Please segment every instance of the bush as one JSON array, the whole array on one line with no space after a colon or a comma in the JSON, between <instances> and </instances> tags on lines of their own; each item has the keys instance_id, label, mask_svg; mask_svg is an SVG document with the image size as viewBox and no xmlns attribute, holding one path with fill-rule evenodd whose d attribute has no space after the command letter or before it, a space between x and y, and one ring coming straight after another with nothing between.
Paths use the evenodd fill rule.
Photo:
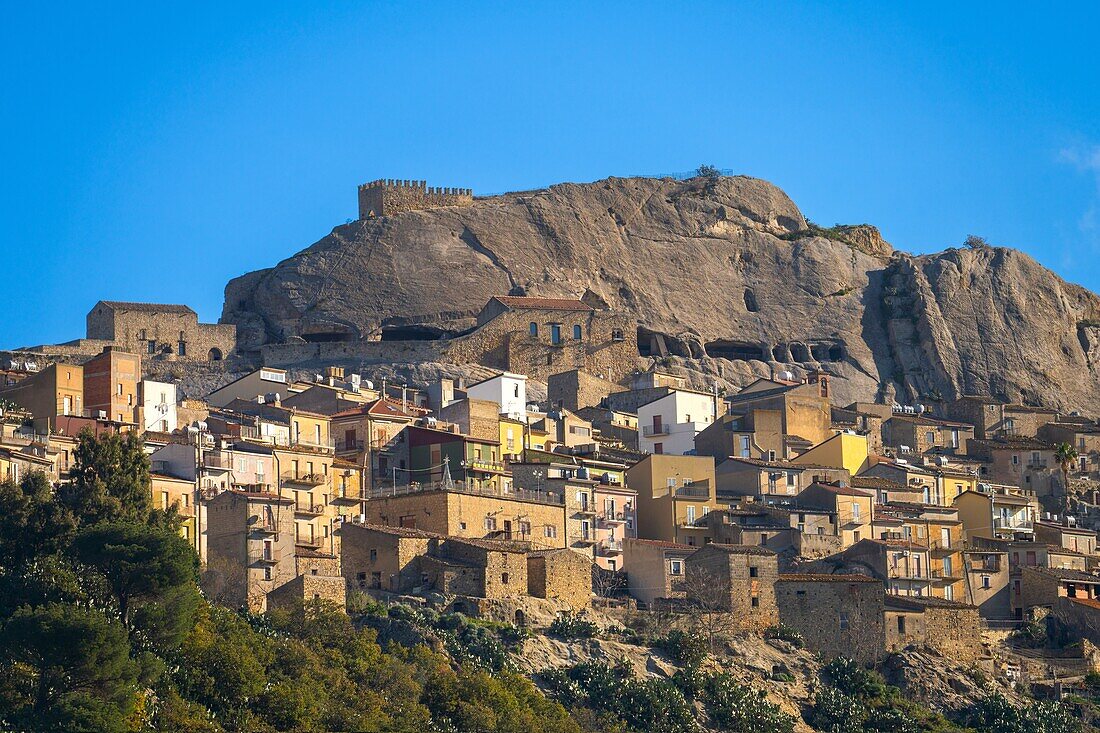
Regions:
<instances>
[{"instance_id":1,"label":"bush","mask_svg":"<svg viewBox=\"0 0 1100 733\"><path fill-rule=\"evenodd\" d=\"M887 687L882 677L875 672L866 669L853 660L845 658L836 658L821 670L830 685L846 695L865 702L880 699L886 695Z\"/></svg>"},{"instance_id":2,"label":"bush","mask_svg":"<svg viewBox=\"0 0 1100 733\"><path fill-rule=\"evenodd\" d=\"M697 636L678 630L673 630L665 637L657 642L657 646L665 651L679 664L693 666L700 664L706 659L709 649L708 641L704 637Z\"/></svg>"},{"instance_id":3,"label":"bush","mask_svg":"<svg viewBox=\"0 0 1100 733\"><path fill-rule=\"evenodd\" d=\"M1016 707L1000 694L993 694L976 703L967 711L966 722L971 727L991 733L1074 733L1082 728L1080 723L1072 717L1066 707L1058 703L1038 702L1020 707Z\"/></svg>"},{"instance_id":4,"label":"bush","mask_svg":"<svg viewBox=\"0 0 1100 733\"><path fill-rule=\"evenodd\" d=\"M835 688L827 686L818 691L808 721L813 728L824 733L853 733L861 731L868 714L866 707L856 699Z\"/></svg>"},{"instance_id":5,"label":"bush","mask_svg":"<svg viewBox=\"0 0 1100 733\"><path fill-rule=\"evenodd\" d=\"M795 719L767 700L764 693L739 684L727 673L718 673L710 676L704 689L704 705L711 721L723 731L734 733L790 733L794 730Z\"/></svg>"},{"instance_id":6,"label":"bush","mask_svg":"<svg viewBox=\"0 0 1100 733\"><path fill-rule=\"evenodd\" d=\"M799 649L804 648L804 640L801 634L793 628L781 624L779 625L770 627L765 630L765 639L777 639L786 642Z\"/></svg>"},{"instance_id":7,"label":"bush","mask_svg":"<svg viewBox=\"0 0 1100 733\"><path fill-rule=\"evenodd\" d=\"M599 627L593 622L570 613L558 616L552 623L548 629L548 633L564 640L571 640L598 637Z\"/></svg>"}]
</instances>

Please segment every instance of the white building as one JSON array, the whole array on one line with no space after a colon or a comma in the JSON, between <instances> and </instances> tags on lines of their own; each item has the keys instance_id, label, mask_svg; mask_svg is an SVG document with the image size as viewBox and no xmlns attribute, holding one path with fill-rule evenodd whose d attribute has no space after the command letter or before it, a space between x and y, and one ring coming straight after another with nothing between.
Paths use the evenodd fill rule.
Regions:
<instances>
[{"instance_id":1,"label":"white building","mask_svg":"<svg viewBox=\"0 0 1100 733\"><path fill-rule=\"evenodd\" d=\"M638 408L638 419L639 449L644 452L683 455L695 452L695 435L714 422L717 402L712 394L684 389L677 389Z\"/></svg>"},{"instance_id":2,"label":"white building","mask_svg":"<svg viewBox=\"0 0 1100 733\"><path fill-rule=\"evenodd\" d=\"M140 382L139 389L139 422L142 430L166 433L171 433L178 428L177 397L176 384L160 382L146 379Z\"/></svg>"},{"instance_id":3,"label":"white building","mask_svg":"<svg viewBox=\"0 0 1100 733\"><path fill-rule=\"evenodd\" d=\"M236 399L242 399L248 401L254 401L257 397L272 394L280 395L280 399L288 397L290 392L288 374L286 370L264 367L242 377L210 393L205 399L208 404L215 407L224 407Z\"/></svg>"},{"instance_id":4,"label":"white building","mask_svg":"<svg viewBox=\"0 0 1100 733\"><path fill-rule=\"evenodd\" d=\"M500 412L516 419L526 421L526 407L527 403L526 386L527 376L505 372L467 387L466 394L468 398L492 401L500 405Z\"/></svg>"}]
</instances>

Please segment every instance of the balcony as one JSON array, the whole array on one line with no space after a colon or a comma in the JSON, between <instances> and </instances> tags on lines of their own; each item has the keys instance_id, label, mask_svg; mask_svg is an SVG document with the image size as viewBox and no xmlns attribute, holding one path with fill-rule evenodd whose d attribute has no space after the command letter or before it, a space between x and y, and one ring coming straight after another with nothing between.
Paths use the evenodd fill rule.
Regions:
<instances>
[{"instance_id":1,"label":"balcony","mask_svg":"<svg viewBox=\"0 0 1100 733\"><path fill-rule=\"evenodd\" d=\"M993 524L995 530L1000 530L1014 532L1023 532L1028 533L1032 532L1034 528L1032 522L1027 520L1018 520L1011 518L995 517Z\"/></svg>"},{"instance_id":2,"label":"balcony","mask_svg":"<svg viewBox=\"0 0 1100 733\"><path fill-rule=\"evenodd\" d=\"M336 441L336 450L339 452L351 452L363 450L365 446L365 442L362 440L355 439L351 440Z\"/></svg>"},{"instance_id":3,"label":"balcony","mask_svg":"<svg viewBox=\"0 0 1100 733\"><path fill-rule=\"evenodd\" d=\"M304 474L284 473L282 476L282 483L303 486L319 486L327 483L328 479L326 475L321 473L308 473Z\"/></svg>"},{"instance_id":4,"label":"balcony","mask_svg":"<svg viewBox=\"0 0 1100 733\"><path fill-rule=\"evenodd\" d=\"M596 516L597 512L595 506L583 502L575 508L575 513L589 516Z\"/></svg>"},{"instance_id":5,"label":"balcony","mask_svg":"<svg viewBox=\"0 0 1100 733\"><path fill-rule=\"evenodd\" d=\"M329 502L336 503L357 503L366 499L367 498L364 492L356 489L350 489L342 493L331 497Z\"/></svg>"},{"instance_id":6,"label":"balcony","mask_svg":"<svg viewBox=\"0 0 1100 733\"><path fill-rule=\"evenodd\" d=\"M940 569L933 569L931 572L931 577L935 582L940 583L951 584L962 580L961 573L955 570L947 571Z\"/></svg>"},{"instance_id":7,"label":"balcony","mask_svg":"<svg viewBox=\"0 0 1100 733\"><path fill-rule=\"evenodd\" d=\"M1031 469L1048 469L1048 461L1044 459L1029 459L1026 464L1026 468Z\"/></svg>"},{"instance_id":8,"label":"balcony","mask_svg":"<svg viewBox=\"0 0 1100 733\"><path fill-rule=\"evenodd\" d=\"M711 496L711 490L709 484L695 485L695 483L675 488L674 495L677 497L699 499L709 499Z\"/></svg>"},{"instance_id":9,"label":"balcony","mask_svg":"<svg viewBox=\"0 0 1100 733\"><path fill-rule=\"evenodd\" d=\"M623 544L621 540L613 540L605 539L598 544L597 551L601 556L612 556L621 554L623 550Z\"/></svg>"},{"instance_id":10,"label":"balcony","mask_svg":"<svg viewBox=\"0 0 1100 733\"><path fill-rule=\"evenodd\" d=\"M654 437L666 436L670 434L668 425L655 425L651 426L642 426L642 435L647 438Z\"/></svg>"},{"instance_id":11,"label":"balcony","mask_svg":"<svg viewBox=\"0 0 1100 733\"><path fill-rule=\"evenodd\" d=\"M628 522L628 515L624 512L612 512L606 511L598 516L599 520L602 525L609 525L624 524Z\"/></svg>"},{"instance_id":12,"label":"balcony","mask_svg":"<svg viewBox=\"0 0 1100 733\"><path fill-rule=\"evenodd\" d=\"M256 534L267 535L272 535L277 534L278 530L276 526L273 522L258 522L250 526L250 531Z\"/></svg>"},{"instance_id":13,"label":"balcony","mask_svg":"<svg viewBox=\"0 0 1100 733\"><path fill-rule=\"evenodd\" d=\"M325 541L323 538L317 537L295 537L295 545L314 548L319 548L324 545Z\"/></svg>"},{"instance_id":14,"label":"balcony","mask_svg":"<svg viewBox=\"0 0 1100 733\"><path fill-rule=\"evenodd\" d=\"M232 462L230 457L222 454L207 454L203 456L203 466L209 468L228 469L232 469Z\"/></svg>"},{"instance_id":15,"label":"balcony","mask_svg":"<svg viewBox=\"0 0 1100 733\"><path fill-rule=\"evenodd\" d=\"M258 551L249 553L249 564L274 565L278 563L278 560L274 552L268 552Z\"/></svg>"},{"instance_id":16,"label":"balcony","mask_svg":"<svg viewBox=\"0 0 1100 733\"><path fill-rule=\"evenodd\" d=\"M597 540L594 534L585 534L573 534L569 535L569 542L573 545L578 545L591 546L597 544Z\"/></svg>"},{"instance_id":17,"label":"balcony","mask_svg":"<svg viewBox=\"0 0 1100 733\"><path fill-rule=\"evenodd\" d=\"M465 466L466 470L493 473L503 473L505 468L503 463L496 461L490 461L479 459L467 460Z\"/></svg>"},{"instance_id":18,"label":"balcony","mask_svg":"<svg viewBox=\"0 0 1100 733\"><path fill-rule=\"evenodd\" d=\"M940 558L958 553L961 549L961 542L959 546L955 546L950 543L945 544L941 542L933 542L929 548L932 556Z\"/></svg>"},{"instance_id":19,"label":"balcony","mask_svg":"<svg viewBox=\"0 0 1100 733\"><path fill-rule=\"evenodd\" d=\"M299 503L295 505L295 513L308 516L319 516L323 514L325 510L325 505L320 503L304 502L306 503Z\"/></svg>"}]
</instances>

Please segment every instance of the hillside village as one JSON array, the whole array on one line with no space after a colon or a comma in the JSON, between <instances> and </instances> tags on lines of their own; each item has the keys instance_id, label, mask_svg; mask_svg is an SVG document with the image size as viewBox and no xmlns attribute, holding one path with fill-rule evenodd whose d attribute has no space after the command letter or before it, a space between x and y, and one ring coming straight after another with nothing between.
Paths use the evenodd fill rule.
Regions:
<instances>
[{"instance_id":1,"label":"hillside village","mask_svg":"<svg viewBox=\"0 0 1100 733\"><path fill-rule=\"evenodd\" d=\"M789 628L825 659L841 655L872 663L903 649L923 648L1014 682L1069 685L1100 665L1100 567L1096 531L1100 462L1100 424L1079 415L973 396L933 405L835 403L827 363L799 377L788 371L757 378L731 394L691 389L675 374L657 369L627 371L623 350L637 348L625 319L579 300L496 295L487 301L479 329L464 337L467 358L497 368L478 382L443 377L422 387L373 381L338 365L304 379L278 367L259 366L203 395L183 395L177 383L147 376L166 363L181 372L236 358L233 326L203 325L186 306L100 301L88 316L88 338L68 345L69 354L30 350L11 355L1 375L0 477L15 480L40 470L56 483L68 480L80 434L140 433L151 462L153 504L183 514L182 532L202 562L204 590L219 602L260 612L319 599L343 605L354 595L424 605L521 626L582 614L630 609L683 616L718 615L725 633L759 635ZM1010 640L1039 621L1060 644L1017 650ZM530 399L535 374L546 398Z\"/></svg>"}]
</instances>

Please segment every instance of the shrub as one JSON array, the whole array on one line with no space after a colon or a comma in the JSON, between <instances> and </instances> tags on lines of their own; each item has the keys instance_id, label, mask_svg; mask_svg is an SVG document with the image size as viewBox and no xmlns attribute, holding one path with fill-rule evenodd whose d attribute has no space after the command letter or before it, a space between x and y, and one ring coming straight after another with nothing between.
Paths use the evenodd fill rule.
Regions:
<instances>
[{"instance_id":1,"label":"shrub","mask_svg":"<svg viewBox=\"0 0 1100 733\"><path fill-rule=\"evenodd\" d=\"M866 707L856 699L835 688L827 686L818 691L808 721L813 728L824 733L853 733L861 731L868 714Z\"/></svg>"},{"instance_id":2,"label":"shrub","mask_svg":"<svg viewBox=\"0 0 1100 733\"><path fill-rule=\"evenodd\" d=\"M1066 707L1058 703L1037 702L1019 707L1013 705L999 693L987 697L971 706L966 715L966 724L974 728L991 733L1074 733L1082 728L1079 722L1073 718Z\"/></svg>"},{"instance_id":3,"label":"shrub","mask_svg":"<svg viewBox=\"0 0 1100 733\"><path fill-rule=\"evenodd\" d=\"M829 684L841 692L858 700L865 701L880 699L886 695L887 687L881 676L875 672L866 669L853 660L845 658L836 658L821 670Z\"/></svg>"},{"instance_id":4,"label":"shrub","mask_svg":"<svg viewBox=\"0 0 1100 733\"><path fill-rule=\"evenodd\" d=\"M727 673L718 673L710 676L704 689L704 705L711 721L723 731L734 733L790 733L794 730L795 719L767 700L764 693L739 684Z\"/></svg>"},{"instance_id":5,"label":"shrub","mask_svg":"<svg viewBox=\"0 0 1100 733\"><path fill-rule=\"evenodd\" d=\"M687 633L680 630L673 630L656 645L667 652L678 664L683 665L695 666L703 662L706 658L709 648L708 642L705 638Z\"/></svg>"},{"instance_id":6,"label":"shrub","mask_svg":"<svg viewBox=\"0 0 1100 733\"><path fill-rule=\"evenodd\" d=\"M777 639L788 643L795 647L800 649L804 647L804 640L801 634L791 627L780 624L769 628L765 630L765 638L770 639Z\"/></svg>"},{"instance_id":7,"label":"shrub","mask_svg":"<svg viewBox=\"0 0 1100 733\"><path fill-rule=\"evenodd\" d=\"M599 635L599 628L595 623L574 614L569 613L560 615L553 621L548 629L548 633L565 640L593 638Z\"/></svg>"}]
</instances>

